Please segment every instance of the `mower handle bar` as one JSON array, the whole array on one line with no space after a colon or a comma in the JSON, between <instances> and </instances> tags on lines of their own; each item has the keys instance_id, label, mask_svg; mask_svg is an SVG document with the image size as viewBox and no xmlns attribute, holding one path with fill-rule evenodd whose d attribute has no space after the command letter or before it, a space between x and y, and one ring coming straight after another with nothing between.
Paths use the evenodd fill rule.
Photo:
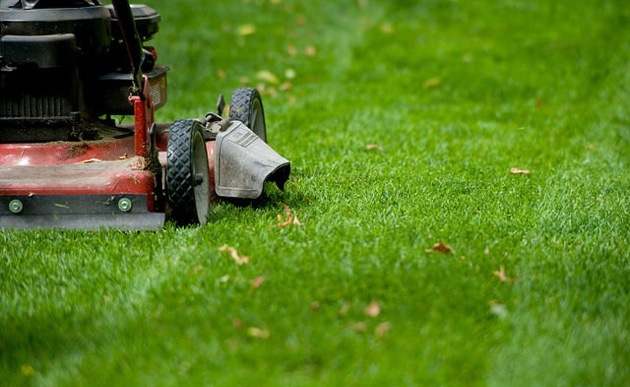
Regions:
<instances>
[{"instance_id":1,"label":"mower handle bar","mask_svg":"<svg viewBox=\"0 0 630 387\"><path fill-rule=\"evenodd\" d=\"M138 33L130 4L128 0L111 0L121 31L131 64L132 72L132 78L134 86L134 91L138 93L143 101L145 97L142 92L142 79L141 66L144 59L144 54L141 40Z\"/></svg>"}]
</instances>

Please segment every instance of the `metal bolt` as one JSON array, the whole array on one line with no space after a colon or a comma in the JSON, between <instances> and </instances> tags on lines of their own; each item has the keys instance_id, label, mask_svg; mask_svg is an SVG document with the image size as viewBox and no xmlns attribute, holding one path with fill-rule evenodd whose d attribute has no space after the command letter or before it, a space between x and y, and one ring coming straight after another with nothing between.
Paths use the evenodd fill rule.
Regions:
<instances>
[{"instance_id":1,"label":"metal bolt","mask_svg":"<svg viewBox=\"0 0 630 387\"><path fill-rule=\"evenodd\" d=\"M193 176L193 180L194 186L197 186L203 183L204 179L202 174L196 174Z\"/></svg>"},{"instance_id":2,"label":"metal bolt","mask_svg":"<svg viewBox=\"0 0 630 387\"><path fill-rule=\"evenodd\" d=\"M132 201L128 198L121 198L118 202L118 207L120 211L125 212L130 212L132 208Z\"/></svg>"},{"instance_id":3,"label":"metal bolt","mask_svg":"<svg viewBox=\"0 0 630 387\"><path fill-rule=\"evenodd\" d=\"M11 200L9 204L9 209L11 213L17 214L21 213L23 209L23 204L20 200L16 199L12 200Z\"/></svg>"}]
</instances>

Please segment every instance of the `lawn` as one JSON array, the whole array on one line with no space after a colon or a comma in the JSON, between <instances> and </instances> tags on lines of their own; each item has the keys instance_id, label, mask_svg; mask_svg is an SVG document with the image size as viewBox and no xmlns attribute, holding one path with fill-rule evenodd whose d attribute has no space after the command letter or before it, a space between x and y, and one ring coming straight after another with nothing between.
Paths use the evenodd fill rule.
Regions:
<instances>
[{"instance_id":1,"label":"lawn","mask_svg":"<svg viewBox=\"0 0 630 387\"><path fill-rule=\"evenodd\" d=\"M157 113L160 120L201 116L213 107L218 95L244 85L257 85L264 98L269 143L292 162L292 175L284 193L269 185L264 198L251 204L220 202L213 207L211 222L201 227L178 228L170 224L158 232L0 231L0 385L373 385L626 386L630 384L630 108L630 8L625 1L517 1L238 0L213 2L146 0L162 14L161 30L154 40L161 63L170 64L168 105Z\"/></svg>"}]
</instances>

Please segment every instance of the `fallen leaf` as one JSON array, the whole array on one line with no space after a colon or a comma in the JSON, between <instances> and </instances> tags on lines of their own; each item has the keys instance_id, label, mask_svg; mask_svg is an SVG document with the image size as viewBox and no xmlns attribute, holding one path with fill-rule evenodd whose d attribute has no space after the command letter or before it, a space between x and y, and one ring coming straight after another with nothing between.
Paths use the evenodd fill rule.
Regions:
<instances>
[{"instance_id":1,"label":"fallen leaf","mask_svg":"<svg viewBox=\"0 0 630 387\"><path fill-rule=\"evenodd\" d=\"M251 284L253 289L255 289L260 288L265 281L265 277L263 276L259 276L252 280Z\"/></svg>"},{"instance_id":2,"label":"fallen leaf","mask_svg":"<svg viewBox=\"0 0 630 387\"><path fill-rule=\"evenodd\" d=\"M367 145L366 146L366 150L369 151L381 150L381 146L377 144L369 144Z\"/></svg>"},{"instance_id":3,"label":"fallen leaf","mask_svg":"<svg viewBox=\"0 0 630 387\"><path fill-rule=\"evenodd\" d=\"M286 78L290 80L295 78L296 76L296 72L294 69L290 68L289 68L285 70L284 74Z\"/></svg>"},{"instance_id":4,"label":"fallen leaf","mask_svg":"<svg viewBox=\"0 0 630 387\"><path fill-rule=\"evenodd\" d=\"M256 26L252 24L243 24L238 26L237 30L237 34L240 36L244 36L254 34L256 31Z\"/></svg>"},{"instance_id":5,"label":"fallen leaf","mask_svg":"<svg viewBox=\"0 0 630 387\"><path fill-rule=\"evenodd\" d=\"M341 307L338 313L339 316L342 317L346 317L350 309L350 304L344 302Z\"/></svg>"},{"instance_id":6,"label":"fallen leaf","mask_svg":"<svg viewBox=\"0 0 630 387\"><path fill-rule=\"evenodd\" d=\"M379 28L381 32L387 34L391 34L394 32L394 28L392 23L388 22L381 24Z\"/></svg>"},{"instance_id":7,"label":"fallen leaf","mask_svg":"<svg viewBox=\"0 0 630 387\"><path fill-rule=\"evenodd\" d=\"M498 277L501 282L506 283L515 283L517 279L507 277L504 267L505 266L500 266L500 268L498 271L494 271L493 274L497 277Z\"/></svg>"},{"instance_id":8,"label":"fallen leaf","mask_svg":"<svg viewBox=\"0 0 630 387\"><path fill-rule=\"evenodd\" d=\"M316 50L314 46L310 45L305 49L305 54L310 57L312 57L316 55Z\"/></svg>"},{"instance_id":9,"label":"fallen leaf","mask_svg":"<svg viewBox=\"0 0 630 387\"><path fill-rule=\"evenodd\" d=\"M508 312L506 306L502 303L498 301L491 301L490 303L491 313L497 317L502 320L508 317Z\"/></svg>"},{"instance_id":10,"label":"fallen leaf","mask_svg":"<svg viewBox=\"0 0 630 387\"><path fill-rule=\"evenodd\" d=\"M282 91L286 91L292 88L292 86L291 82L285 81L287 82L283 82L279 87L280 90Z\"/></svg>"},{"instance_id":11,"label":"fallen leaf","mask_svg":"<svg viewBox=\"0 0 630 387\"><path fill-rule=\"evenodd\" d=\"M311 301L310 307L311 311L315 311L319 310L320 306L320 302L318 301L313 301L312 303Z\"/></svg>"},{"instance_id":12,"label":"fallen leaf","mask_svg":"<svg viewBox=\"0 0 630 387\"><path fill-rule=\"evenodd\" d=\"M261 70L256 74L256 78L262 81L273 84L278 84L279 80L277 76L270 71L268 70Z\"/></svg>"},{"instance_id":13,"label":"fallen leaf","mask_svg":"<svg viewBox=\"0 0 630 387\"><path fill-rule=\"evenodd\" d=\"M292 212L289 206L284 203L281 203L285 213L285 218L284 218L280 215L278 215L278 220L282 222L278 224L278 227L282 228L286 227L290 225L300 226L304 226Z\"/></svg>"},{"instance_id":14,"label":"fallen leaf","mask_svg":"<svg viewBox=\"0 0 630 387\"><path fill-rule=\"evenodd\" d=\"M235 318L232 322L233 327L238 330L242 330L244 327L244 325L241 319Z\"/></svg>"},{"instance_id":15,"label":"fallen leaf","mask_svg":"<svg viewBox=\"0 0 630 387\"><path fill-rule=\"evenodd\" d=\"M350 328L356 332L365 332L367 328L367 324L364 322L355 322L350 325Z\"/></svg>"},{"instance_id":16,"label":"fallen leaf","mask_svg":"<svg viewBox=\"0 0 630 387\"><path fill-rule=\"evenodd\" d=\"M302 15L299 15L296 19L296 24L299 25L303 25L307 24L307 20L306 16Z\"/></svg>"},{"instance_id":17,"label":"fallen leaf","mask_svg":"<svg viewBox=\"0 0 630 387\"><path fill-rule=\"evenodd\" d=\"M375 328L375 336L381 338L385 336L387 332L391 329L391 323L387 322L384 322L380 324Z\"/></svg>"},{"instance_id":18,"label":"fallen leaf","mask_svg":"<svg viewBox=\"0 0 630 387\"><path fill-rule=\"evenodd\" d=\"M224 245L220 247L219 246L218 251L223 252L228 252L238 265L248 264L249 262L249 257L247 256L239 256L237 250L233 247L226 245Z\"/></svg>"},{"instance_id":19,"label":"fallen leaf","mask_svg":"<svg viewBox=\"0 0 630 387\"><path fill-rule=\"evenodd\" d=\"M32 366L27 364L23 364L21 367L21 373L26 376L34 376L35 374L35 370Z\"/></svg>"},{"instance_id":20,"label":"fallen leaf","mask_svg":"<svg viewBox=\"0 0 630 387\"><path fill-rule=\"evenodd\" d=\"M521 174L526 175L530 174L530 170L525 169L521 169L513 167L510 169L510 173L515 174Z\"/></svg>"},{"instance_id":21,"label":"fallen leaf","mask_svg":"<svg viewBox=\"0 0 630 387\"><path fill-rule=\"evenodd\" d=\"M381 311L380 307L377 301L376 300L372 300L372 301L364 310L365 314L370 317L376 317L380 315Z\"/></svg>"},{"instance_id":22,"label":"fallen leaf","mask_svg":"<svg viewBox=\"0 0 630 387\"><path fill-rule=\"evenodd\" d=\"M290 45L286 47L287 54L290 56L295 56L298 52L298 50L296 46Z\"/></svg>"},{"instance_id":23,"label":"fallen leaf","mask_svg":"<svg viewBox=\"0 0 630 387\"><path fill-rule=\"evenodd\" d=\"M426 80L425 81L423 84L423 88L427 89L435 87L439 85L440 85L441 81L439 78L435 77L434 77Z\"/></svg>"},{"instance_id":24,"label":"fallen leaf","mask_svg":"<svg viewBox=\"0 0 630 387\"><path fill-rule=\"evenodd\" d=\"M443 242L439 242L435 244L434 244L431 249L424 250L426 251L424 252L431 253L437 253L446 254L444 255L450 254L454 252L454 249L450 246L446 244Z\"/></svg>"},{"instance_id":25,"label":"fallen leaf","mask_svg":"<svg viewBox=\"0 0 630 387\"><path fill-rule=\"evenodd\" d=\"M268 330L261 329L256 327L251 327L247 329L247 335L251 337L265 340L269 338L270 334Z\"/></svg>"}]
</instances>

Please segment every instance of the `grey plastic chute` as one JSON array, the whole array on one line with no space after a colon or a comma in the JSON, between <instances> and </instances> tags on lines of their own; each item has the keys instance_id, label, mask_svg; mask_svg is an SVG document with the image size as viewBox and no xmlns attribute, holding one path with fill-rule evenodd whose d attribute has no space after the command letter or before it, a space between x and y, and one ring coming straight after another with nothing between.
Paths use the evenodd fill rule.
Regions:
<instances>
[{"instance_id":1,"label":"grey plastic chute","mask_svg":"<svg viewBox=\"0 0 630 387\"><path fill-rule=\"evenodd\" d=\"M261 139L252 131L239 121L232 121L226 130L219 132L216 137L215 156L215 191L218 196L232 198L255 199L261 195L266 181L275 182L281 190L290 175L290 162L285 158L281 156Z\"/></svg>"}]
</instances>

